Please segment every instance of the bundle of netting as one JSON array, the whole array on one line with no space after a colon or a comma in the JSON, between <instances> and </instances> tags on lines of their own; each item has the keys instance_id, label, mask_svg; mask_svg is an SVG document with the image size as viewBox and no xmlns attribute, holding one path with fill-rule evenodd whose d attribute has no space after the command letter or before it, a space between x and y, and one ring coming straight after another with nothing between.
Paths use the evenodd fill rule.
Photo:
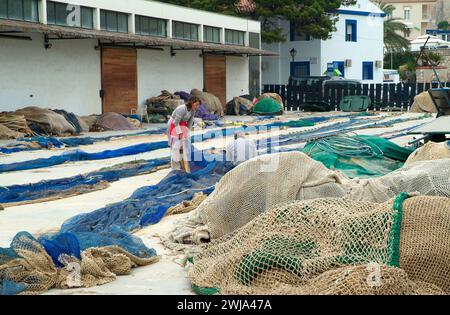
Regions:
<instances>
[{"instance_id":1,"label":"bundle of netting","mask_svg":"<svg viewBox=\"0 0 450 315\"><path fill-rule=\"evenodd\" d=\"M60 233L48 239L44 238L38 240L28 233L22 231L13 238L10 248L0 249L0 295L32 295L41 294L52 288L66 289L71 288L90 287L107 283L114 281L118 275L129 275L133 267L148 265L159 260L154 250L146 248L139 239L127 235L128 246L111 246L93 247L87 246L89 242L99 244L101 236L95 235L90 236L67 233ZM135 254L129 252L126 247L138 249Z\"/></svg>"},{"instance_id":2,"label":"bundle of netting","mask_svg":"<svg viewBox=\"0 0 450 315\"><path fill-rule=\"evenodd\" d=\"M261 156L245 162L223 176L210 196L203 202L187 217L179 220L173 230L162 237L164 244L172 250L186 252L198 252L191 244L201 245L212 239L216 239L233 232L246 224L259 215L282 203L298 200L308 200L327 197L344 198L349 200L382 203L402 192L417 193L424 195L450 197L450 159L417 162L402 168L385 176L367 179L349 179L341 173L328 169L322 164L299 152L288 152Z\"/></svg>"},{"instance_id":3,"label":"bundle of netting","mask_svg":"<svg viewBox=\"0 0 450 315\"><path fill-rule=\"evenodd\" d=\"M443 197L415 196L411 197L404 193L382 204L331 198L297 201L279 205L260 215L241 228L210 243L203 252L194 258L189 277L196 292L206 294L377 294L383 295L414 294L450 294L450 267L448 263L450 256L450 199Z\"/></svg>"}]
</instances>

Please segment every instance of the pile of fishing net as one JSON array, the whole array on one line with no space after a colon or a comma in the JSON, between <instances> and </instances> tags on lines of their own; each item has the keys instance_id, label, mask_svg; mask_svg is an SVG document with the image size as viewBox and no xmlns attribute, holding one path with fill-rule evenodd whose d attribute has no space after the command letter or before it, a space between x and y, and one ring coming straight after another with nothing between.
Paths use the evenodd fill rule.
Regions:
<instances>
[{"instance_id":1,"label":"pile of fishing net","mask_svg":"<svg viewBox=\"0 0 450 315\"><path fill-rule=\"evenodd\" d=\"M88 132L89 131L89 127L86 122L79 117L73 113L70 113L64 110L52 110L55 112L64 116L67 121L75 128L75 132L76 134L80 134L84 132Z\"/></svg>"},{"instance_id":2,"label":"pile of fishing net","mask_svg":"<svg viewBox=\"0 0 450 315\"><path fill-rule=\"evenodd\" d=\"M159 260L154 250L146 248L140 240L128 235L126 241L128 246L110 246L101 235L88 235L65 233L55 235L50 238L42 238L38 240L28 233L22 232L16 235L12 241L10 248L0 248L0 295L26 294L27 295L44 293L52 288L65 289L69 288L90 287L115 281L116 276L130 274L133 267L149 265ZM137 249L132 253L124 248ZM90 243L98 246L86 246Z\"/></svg>"},{"instance_id":3,"label":"pile of fishing net","mask_svg":"<svg viewBox=\"0 0 450 315\"><path fill-rule=\"evenodd\" d=\"M33 133L29 128L26 120L23 115L17 115L10 113L6 112L2 112L0 115L0 139L15 139L20 138L26 135L30 135Z\"/></svg>"},{"instance_id":4,"label":"pile of fishing net","mask_svg":"<svg viewBox=\"0 0 450 315\"><path fill-rule=\"evenodd\" d=\"M428 91L424 91L414 97L414 101L411 108L411 112L422 113L437 113L438 111Z\"/></svg>"},{"instance_id":5,"label":"pile of fishing net","mask_svg":"<svg viewBox=\"0 0 450 315\"><path fill-rule=\"evenodd\" d=\"M188 275L196 291L200 293L241 294L364 294L387 295L412 294L450 294L450 267L448 263L450 256L450 198L422 196L410 197L404 193L383 203L376 203L327 198L289 202L269 209L244 226L206 246L202 253L194 257L192 266Z\"/></svg>"},{"instance_id":6,"label":"pile of fishing net","mask_svg":"<svg viewBox=\"0 0 450 315\"><path fill-rule=\"evenodd\" d=\"M283 112L283 102L281 96L275 93L263 93L257 100L252 110L253 113L261 115L281 115Z\"/></svg>"},{"instance_id":7,"label":"pile of fishing net","mask_svg":"<svg viewBox=\"0 0 450 315\"><path fill-rule=\"evenodd\" d=\"M176 107L183 104L183 102L180 97L177 93L173 94L166 90L163 90L159 96L153 97L146 100L146 105L148 105L149 109L154 108L167 108L168 112L171 113L176 109Z\"/></svg>"},{"instance_id":8,"label":"pile of fishing net","mask_svg":"<svg viewBox=\"0 0 450 315\"><path fill-rule=\"evenodd\" d=\"M19 138L23 136L24 135L20 133L10 129L2 124L0 124L0 140L16 139Z\"/></svg>"},{"instance_id":9,"label":"pile of fishing net","mask_svg":"<svg viewBox=\"0 0 450 315\"><path fill-rule=\"evenodd\" d=\"M87 116L83 116L79 117L83 124L84 125L88 127L88 131L93 131L95 128L96 123L99 117L99 115L91 115Z\"/></svg>"},{"instance_id":10,"label":"pile of fishing net","mask_svg":"<svg viewBox=\"0 0 450 315\"><path fill-rule=\"evenodd\" d=\"M191 95L198 97L202 102L203 105L205 105L208 111L220 117L224 115L224 111L223 106L221 102L218 97L212 94L207 92L203 92L197 89L193 89L191 92Z\"/></svg>"},{"instance_id":11,"label":"pile of fishing net","mask_svg":"<svg viewBox=\"0 0 450 315\"><path fill-rule=\"evenodd\" d=\"M162 238L165 245L172 250L185 252L198 251L196 247L188 244L195 244L199 245L233 232L248 223L259 215L282 203L298 200L307 200L326 197L343 198L354 201L377 202L385 202L402 192L413 193L419 193L425 195L450 197L450 159L417 162L381 177L365 179L350 179L341 173L327 168L322 164L299 152L287 152L260 156L241 164L223 176L212 194L194 211L178 222L173 230Z\"/></svg>"},{"instance_id":12,"label":"pile of fishing net","mask_svg":"<svg viewBox=\"0 0 450 315\"><path fill-rule=\"evenodd\" d=\"M334 135L314 140L308 143L301 151L315 160L321 162L329 169L342 171L345 175L352 178L357 177L380 176L387 174L402 167L405 162L413 151L413 149L401 147L396 144L381 137L366 135L358 135L350 136Z\"/></svg>"},{"instance_id":13,"label":"pile of fishing net","mask_svg":"<svg viewBox=\"0 0 450 315\"><path fill-rule=\"evenodd\" d=\"M120 114L112 112L101 114L98 118L95 125L94 130L99 131L108 131L129 130L137 130L138 128L127 119L127 118Z\"/></svg>"},{"instance_id":14,"label":"pile of fishing net","mask_svg":"<svg viewBox=\"0 0 450 315\"><path fill-rule=\"evenodd\" d=\"M68 122L63 115L57 113L51 110L38 107L26 107L18 110L13 113L15 115L21 115L25 117L29 128L37 134L44 135L55 135L59 136L76 134L76 130L73 125Z\"/></svg>"},{"instance_id":15,"label":"pile of fishing net","mask_svg":"<svg viewBox=\"0 0 450 315\"><path fill-rule=\"evenodd\" d=\"M246 115L251 113L254 106L253 102L253 98L249 95L244 95L242 96L234 97L231 101L227 103L227 115Z\"/></svg>"},{"instance_id":16,"label":"pile of fishing net","mask_svg":"<svg viewBox=\"0 0 450 315\"><path fill-rule=\"evenodd\" d=\"M437 143L429 141L425 144L412 153L407 160L405 164L409 165L410 164L419 161L427 160L446 159L450 159L450 141Z\"/></svg>"}]
</instances>

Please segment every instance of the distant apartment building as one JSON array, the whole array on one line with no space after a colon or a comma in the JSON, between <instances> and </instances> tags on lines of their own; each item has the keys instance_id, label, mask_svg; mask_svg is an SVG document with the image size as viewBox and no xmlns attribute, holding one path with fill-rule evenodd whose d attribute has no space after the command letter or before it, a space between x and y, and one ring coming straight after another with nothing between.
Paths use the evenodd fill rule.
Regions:
<instances>
[{"instance_id":1,"label":"distant apartment building","mask_svg":"<svg viewBox=\"0 0 450 315\"><path fill-rule=\"evenodd\" d=\"M440 0L381 0L381 3L392 4L395 8L395 9L391 17L400 19L407 26L407 30L404 35L408 39L412 40L421 35L425 34L427 29L435 28L437 21L436 22L437 8L441 6ZM448 0L444 0L449 2Z\"/></svg>"},{"instance_id":2,"label":"distant apartment building","mask_svg":"<svg viewBox=\"0 0 450 315\"><path fill-rule=\"evenodd\" d=\"M438 23L442 21L449 21L450 23L450 0L437 0L436 9L436 23Z\"/></svg>"}]
</instances>

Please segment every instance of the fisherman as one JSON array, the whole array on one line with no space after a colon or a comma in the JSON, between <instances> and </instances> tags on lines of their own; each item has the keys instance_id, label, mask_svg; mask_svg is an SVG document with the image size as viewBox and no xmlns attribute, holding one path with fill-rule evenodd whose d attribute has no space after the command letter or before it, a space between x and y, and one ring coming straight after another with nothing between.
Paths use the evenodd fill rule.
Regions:
<instances>
[{"instance_id":1,"label":"fisherman","mask_svg":"<svg viewBox=\"0 0 450 315\"><path fill-rule=\"evenodd\" d=\"M236 165L240 164L252 158L257 156L257 149L256 145L254 141L247 138L248 133L244 134L243 132L236 132L234 136L234 140L227 145L226 150L226 160L231 162Z\"/></svg>"},{"instance_id":2,"label":"fisherman","mask_svg":"<svg viewBox=\"0 0 450 315\"><path fill-rule=\"evenodd\" d=\"M198 97L192 96L186 104L178 106L173 112L171 117L168 122L168 127L167 131L169 144L171 148L171 166L173 170L181 170L182 168L187 172L189 172L187 159L191 144L189 138L189 130L192 130L194 125L194 119L196 110L200 107L201 101Z\"/></svg>"}]
</instances>

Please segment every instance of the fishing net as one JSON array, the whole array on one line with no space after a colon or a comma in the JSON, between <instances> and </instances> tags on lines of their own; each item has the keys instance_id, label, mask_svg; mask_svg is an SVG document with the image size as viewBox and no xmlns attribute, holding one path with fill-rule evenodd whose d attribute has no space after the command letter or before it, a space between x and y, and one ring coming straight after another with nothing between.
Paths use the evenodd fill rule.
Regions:
<instances>
[{"instance_id":1,"label":"fishing net","mask_svg":"<svg viewBox=\"0 0 450 315\"><path fill-rule=\"evenodd\" d=\"M191 95L198 97L202 102L202 104L206 106L209 112L211 112L220 117L224 115L224 109L222 104L219 98L216 96L212 94L207 92L203 92L197 89L193 89L192 91L191 89Z\"/></svg>"},{"instance_id":2,"label":"fishing net","mask_svg":"<svg viewBox=\"0 0 450 315\"><path fill-rule=\"evenodd\" d=\"M142 160L128 162L101 169L97 171L71 177L51 180L46 180L35 183L20 185L16 185L4 187L0 187L0 204L10 207L25 204L54 200L82 194L106 188L111 183L123 178L152 173L169 167L169 158L165 158L146 161Z\"/></svg>"},{"instance_id":3,"label":"fishing net","mask_svg":"<svg viewBox=\"0 0 450 315\"><path fill-rule=\"evenodd\" d=\"M68 112L65 110L52 110L55 112L61 115L73 126L75 130L75 134L79 134L83 132L83 128L77 116L73 113ZM86 127L86 125L83 126Z\"/></svg>"},{"instance_id":4,"label":"fishing net","mask_svg":"<svg viewBox=\"0 0 450 315\"><path fill-rule=\"evenodd\" d=\"M15 133L13 135L17 138L16 136L19 135L19 137L25 135L31 135L32 133L27 124L27 122L24 116L22 115L17 115L7 112L4 112L0 113L0 125Z\"/></svg>"},{"instance_id":5,"label":"fishing net","mask_svg":"<svg viewBox=\"0 0 450 315\"><path fill-rule=\"evenodd\" d=\"M260 215L241 228L209 244L203 252L194 258L194 264L188 274L195 288L205 288L224 294L395 294L450 293L450 268L447 262L450 257L450 248L448 242L450 235L450 199L443 197L418 196L407 199L408 194L402 194L382 204L331 198L297 201L279 205Z\"/></svg>"},{"instance_id":6,"label":"fishing net","mask_svg":"<svg viewBox=\"0 0 450 315\"><path fill-rule=\"evenodd\" d=\"M167 148L167 141L161 141L159 142L144 143L113 150L107 150L99 152L91 153L79 150L68 151L60 155L47 158L43 158L27 161L5 164L0 164L0 173L7 172L26 170L42 168L58 165L68 162L72 162L94 160L99 160L108 159L139 154L148 152L160 149Z\"/></svg>"},{"instance_id":7,"label":"fishing net","mask_svg":"<svg viewBox=\"0 0 450 315\"><path fill-rule=\"evenodd\" d=\"M117 226L126 231L132 231L141 227L158 223L166 213L169 208L178 204L184 200L191 200L196 193L202 192L206 194L211 193L215 185L225 173L234 167L230 163L215 161L213 157L209 157L207 161L203 155L201 160L190 163L192 172L188 174L181 171L172 171L162 180L158 184L138 189L128 198L123 201L110 205L92 212L73 217L65 222L61 229L64 232L100 232L112 226ZM198 154L196 150L192 150L192 154Z\"/></svg>"},{"instance_id":8,"label":"fishing net","mask_svg":"<svg viewBox=\"0 0 450 315\"><path fill-rule=\"evenodd\" d=\"M91 115L89 116L81 116L80 119L85 123L82 125L86 125L88 128L87 132L95 129L95 126L98 119L99 115Z\"/></svg>"},{"instance_id":9,"label":"fishing net","mask_svg":"<svg viewBox=\"0 0 450 315\"><path fill-rule=\"evenodd\" d=\"M22 137L23 137L23 134L16 131L12 130L6 126L2 124L0 124L0 140L4 140L15 139Z\"/></svg>"},{"instance_id":10,"label":"fishing net","mask_svg":"<svg viewBox=\"0 0 450 315\"><path fill-rule=\"evenodd\" d=\"M414 97L414 101L411 108L411 112L424 113L437 113L438 111L428 91L424 91Z\"/></svg>"},{"instance_id":11,"label":"fishing net","mask_svg":"<svg viewBox=\"0 0 450 315\"><path fill-rule=\"evenodd\" d=\"M9 249L0 249L0 295L25 294L40 294L52 288L67 288L90 287L107 283L115 280L116 276L130 274L132 267L148 265L160 259L154 254L144 258L136 256L117 246L99 247L81 251L78 245L76 235L61 235L52 241L40 242L26 232L16 234ZM53 257L49 254L59 254Z\"/></svg>"},{"instance_id":12,"label":"fishing net","mask_svg":"<svg viewBox=\"0 0 450 315\"><path fill-rule=\"evenodd\" d=\"M312 141L306 145L302 151L315 160L321 162L329 169L342 171L347 177L358 177L381 176L389 173L402 167L404 163L413 150L401 147L392 142L377 136L367 136L363 135L357 136L337 136L335 135Z\"/></svg>"},{"instance_id":13,"label":"fishing net","mask_svg":"<svg viewBox=\"0 0 450 315\"><path fill-rule=\"evenodd\" d=\"M450 142L444 142L436 143L430 141L425 144L412 153L404 164L408 165L418 161L431 160L442 159L446 159L450 158Z\"/></svg>"},{"instance_id":14,"label":"fishing net","mask_svg":"<svg viewBox=\"0 0 450 315\"><path fill-rule=\"evenodd\" d=\"M93 129L100 131L117 130L134 130L138 129L132 124L122 115L117 113L109 112L103 114L99 116Z\"/></svg>"},{"instance_id":15,"label":"fishing net","mask_svg":"<svg viewBox=\"0 0 450 315\"><path fill-rule=\"evenodd\" d=\"M216 186L214 192L191 214L177 223L174 229L162 238L166 246L176 251L183 251L198 250L190 246L178 246L184 244L195 244L199 245L233 232L243 226L262 213L281 203L297 200L307 200L326 197L345 198L349 200L382 203L403 192L412 193L419 193L424 195L450 197L450 159L418 162L381 177L366 179L349 179L341 173L327 169L322 163L316 162L301 152L286 152L258 157L243 163L225 175Z\"/></svg>"},{"instance_id":16,"label":"fishing net","mask_svg":"<svg viewBox=\"0 0 450 315\"><path fill-rule=\"evenodd\" d=\"M270 97L264 97L256 103L256 104L252 109L252 113L264 115L281 115L283 112L283 104L278 101Z\"/></svg>"},{"instance_id":17,"label":"fishing net","mask_svg":"<svg viewBox=\"0 0 450 315\"><path fill-rule=\"evenodd\" d=\"M302 198L303 194L312 194L308 191L312 187L323 186L333 196L342 196L342 191L338 186L328 185L339 182L339 178L333 172L314 160L308 158L304 158L302 153L294 152L292 153L282 153L275 155L265 155L238 166L231 172L227 173L220 181L211 195L198 209L203 215L205 222L220 222L224 224L208 224L212 237L216 238L231 232L245 224L256 216L277 204Z\"/></svg>"},{"instance_id":18,"label":"fishing net","mask_svg":"<svg viewBox=\"0 0 450 315\"><path fill-rule=\"evenodd\" d=\"M23 115L26 119L29 128L38 134L43 135L60 135L73 134L76 132L74 127L66 120L64 116L57 113L48 109L37 107L28 107L21 109L14 112L15 115Z\"/></svg>"},{"instance_id":19,"label":"fishing net","mask_svg":"<svg viewBox=\"0 0 450 315\"><path fill-rule=\"evenodd\" d=\"M208 196L201 192L197 193L193 196L192 200L185 200L182 202L174 206L170 207L167 211L166 215L173 215L190 212L191 211L197 208L207 197Z\"/></svg>"}]
</instances>

